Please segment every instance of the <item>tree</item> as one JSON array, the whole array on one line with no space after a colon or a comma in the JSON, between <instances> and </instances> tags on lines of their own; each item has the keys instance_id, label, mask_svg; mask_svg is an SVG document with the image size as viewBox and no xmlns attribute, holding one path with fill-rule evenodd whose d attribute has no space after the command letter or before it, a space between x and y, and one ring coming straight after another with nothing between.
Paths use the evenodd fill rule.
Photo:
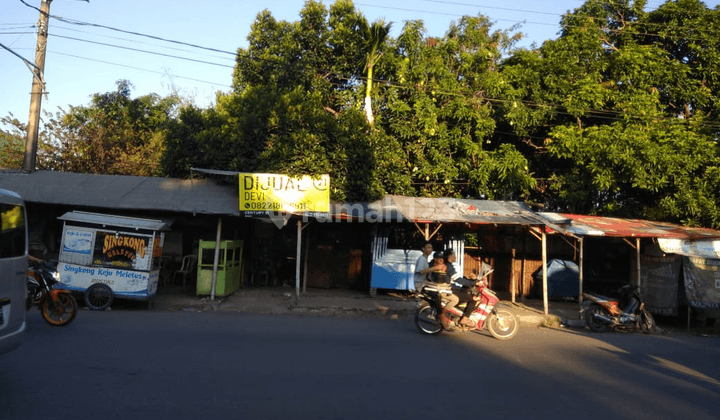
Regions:
<instances>
[{"instance_id":1,"label":"tree","mask_svg":"<svg viewBox=\"0 0 720 420\"><path fill-rule=\"evenodd\" d=\"M69 111L64 113L61 122L62 130L58 137L60 145L59 169L67 171L91 173L157 176L163 174L162 167L159 163L164 152L166 130L180 101L176 96L162 98L154 94L142 96L134 99L130 97L132 85L126 80L117 81L117 91L94 95L89 106L71 106Z\"/></svg>"},{"instance_id":2,"label":"tree","mask_svg":"<svg viewBox=\"0 0 720 420\"><path fill-rule=\"evenodd\" d=\"M366 54L365 59L365 67L367 71L366 83L365 106L365 111L368 124L373 127L374 119L372 108L371 96L373 79L373 68L383 54L383 48L388 38L392 23L385 23L383 18L369 24L365 19L361 19L359 27L363 42L363 50Z\"/></svg>"},{"instance_id":3,"label":"tree","mask_svg":"<svg viewBox=\"0 0 720 420\"><path fill-rule=\"evenodd\" d=\"M696 70L689 63L715 63L718 33L700 42L705 48L689 48L698 55L688 61L688 52L678 53L677 45L688 46L686 30L672 25L689 23L668 16L694 16L712 27L719 17L693 1L668 2L652 13L643 12L644 2L589 0L581 7L563 17L563 32L559 39L546 42L540 49L518 53L504 64L503 73L512 87L508 92L514 100L506 103L501 119L527 146L540 152L534 166L545 182L538 196L555 210L633 217L642 217L718 227L718 160L717 127L709 121L714 118L711 110L718 92L711 72ZM670 42L659 42L669 36L658 33L675 34ZM689 8L681 14L676 8ZM653 24L661 19L662 25Z\"/></svg>"},{"instance_id":4,"label":"tree","mask_svg":"<svg viewBox=\"0 0 720 420\"><path fill-rule=\"evenodd\" d=\"M419 195L440 196L483 197L490 199L523 199L535 184L526 159L511 145L491 143L494 127L492 98L502 93L498 87L502 85L498 68L502 56L501 49L511 47L514 41L507 33L499 31L491 32L491 25L486 17L466 17L453 24L443 38L426 38L423 24L419 21L407 22L395 46L397 52L386 77L393 82L382 90L385 97L380 124L389 137L394 137L401 143L406 161L406 170L410 173Z\"/></svg>"},{"instance_id":5,"label":"tree","mask_svg":"<svg viewBox=\"0 0 720 420\"><path fill-rule=\"evenodd\" d=\"M22 138L13 135L0 130L0 168L7 169L19 169L22 165L24 157L24 143Z\"/></svg>"},{"instance_id":6,"label":"tree","mask_svg":"<svg viewBox=\"0 0 720 420\"><path fill-rule=\"evenodd\" d=\"M186 167L202 163L203 167L251 172L278 172L290 175L309 175L330 174L332 181L331 199L356 201L377 199L388 192L400 192L410 184L403 178L384 176L396 171L399 154L393 141L380 141L383 133L373 133L356 104L360 103L363 93L357 81L363 72L360 26L364 19L349 1L337 1L327 10L320 2L308 1L300 14L300 21L292 23L276 21L268 10L258 14L248 37L248 48L238 50L232 93L219 96L214 110L183 109L177 124L171 128L165 162L166 171L172 174L186 174ZM193 157L185 150L220 151L212 154L200 153ZM180 166L177 156L182 157Z\"/></svg>"},{"instance_id":7,"label":"tree","mask_svg":"<svg viewBox=\"0 0 720 420\"><path fill-rule=\"evenodd\" d=\"M0 122L11 127L11 132L4 132L0 131L0 167L11 169L21 169L22 164L24 157L24 147L27 129L27 125L19 121L11 112L7 116L0 118ZM54 115L44 110L41 118L38 133L38 146L36 164L37 169L52 170L57 170L59 160L57 136L61 129L59 121L62 112L58 112Z\"/></svg>"}]
</instances>

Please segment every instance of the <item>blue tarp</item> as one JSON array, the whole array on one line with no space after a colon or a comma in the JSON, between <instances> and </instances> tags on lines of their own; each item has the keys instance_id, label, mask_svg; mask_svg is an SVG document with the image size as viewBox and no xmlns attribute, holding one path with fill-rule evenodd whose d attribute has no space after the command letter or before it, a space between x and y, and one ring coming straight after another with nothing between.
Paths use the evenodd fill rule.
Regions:
<instances>
[{"instance_id":1,"label":"blue tarp","mask_svg":"<svg viewBox=\"0 0 720 420\"><path fill-rule=\"evenodd\" d=\"M548 298L557 298L568 297L577 298L579 293L579 268L577 264L571 261L556 259L547 262L547 276ZM536 293L542 296L542 268L534 272L533 276L535 281Z\"/></svg>"}]
</instances>

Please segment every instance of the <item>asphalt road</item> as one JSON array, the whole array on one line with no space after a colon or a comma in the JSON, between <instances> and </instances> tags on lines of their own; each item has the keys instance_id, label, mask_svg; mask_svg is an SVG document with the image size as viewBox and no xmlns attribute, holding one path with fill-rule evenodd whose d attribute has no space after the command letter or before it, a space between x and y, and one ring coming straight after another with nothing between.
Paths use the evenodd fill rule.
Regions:
<instances>
[{"instance_id":1,"label":"asphalt road","mask_svg":"<svg viewBox=\"0 0 720 420\"><path fill-rule=\"evenodd\" d=\"M73 324L64 328L49 327L34 309L29 315L25 344L17 351L0 356L0 419L11 419L391 419L572 418L576 419L615 418L641 419L720 418L720 339L678 335L602 334L524 327L514 340L499 341L486 334L446 334L436 337L421 336L409 319L335 318L247 315L235 313L207 313L135 311L81 312Z\"/></svg>"}]
</instances>

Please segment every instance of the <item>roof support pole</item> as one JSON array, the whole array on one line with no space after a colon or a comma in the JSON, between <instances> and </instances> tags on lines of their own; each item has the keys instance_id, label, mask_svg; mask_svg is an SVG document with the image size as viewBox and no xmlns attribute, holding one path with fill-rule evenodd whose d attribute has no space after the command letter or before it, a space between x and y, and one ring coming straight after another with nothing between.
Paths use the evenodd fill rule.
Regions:
<instances>
[{"instance_id":1,"label":"roof support pole","mask_svg":"<svg viewBox=\"0 0 720 420\"><path fill-rule=\"evenodd\" d=\"M636 238L636 254L637 276L637 284L639 290L641 286L641 262L640 251L641 253L640 244L640 237Z\"/></svg>"},{"instance_id":2,"label":"roof support pole","mask_svg":"<svg viewBox=\"0 0 720 420\"><path fill-rule=\"evenodd\" d=\"M578 299L579 303L582 303L583 285L584 276L583 272L584 260L584 238L580 237L578 239L580 251L579 252L579 292Z\"/></svg>"},{"instance_id":3,"label":"roof support pole","mask_svg":"<svg viewBox=\"0 0 720 420\"><path fill-rule=\"evenodd\" d=\"M302 219L298 218L297 225L297 239L296 244L297 242L296 251L296 299L299 300L300 292L300 269L301 263L302 229Z\"/></svg>"},{"instance_id":4,"label":"roof support pole","mask_svg":"<svg viewBox=\"0 0 720 420\"><path fill-rule=\"evenodd\" d=\"M542 242L542 267L543 279L542 283L543 290L543 294L544 314L548 316L548 303L547 280L547 234L544 226L540 228L534 226L528 230L531 234Z\"/></svg>"},{"instance_id":5,"label":"roof support pole","mask_svg":"<svg viewBox=\"0 0 720 420\"><path fill-rule=\"evenodd\" d=\"M547 235L543 226L542 233L542 256L543 278L543 296L544 314L548 315L549 311L548 304L547 276Z\"/></svg>"},{"instance_id":6,"label":"roof support pole","mask_svg":"<svg viewBox=\"0 0 720 420\"><path fill-rule=\"evenodd\" d=\"M304 254L303 271L303 293L306 293L307 285L308 258L309 252L309 242L310 236L308 232L308 237L305 241L304 244L305 250ZM302 228L305 229L308 225Z\"/></svg>"},{"instance_id":7,"label":"roof support pole","mask_svg":"<svg viewBox=\"0 0 720 420\"><path fill-rule=\"evenodd\" d=\"M636 268L637 278L636 282L638 289L641 287L641 264L640 251L641 253L640 244L640 239L638 236L633 244L628 238L622 238L625 242L636 250Z\"/></svg>"},{"instance_id":8,"label":"roof support pole","mask_svg":"<svg viewBox=\"0 0 720 420\"><path fill-rule=\"evenodd\" d=\"M435 236L435 235L443 225L442 223L438 223L438 225L432 233L431 235L430 230L430 222L425 222L424 230L418 225L418 221L415 221L413 222L417 229L423 234L425 241L430 241L431 238Z\"/></svg>"},{"instance_id":9,"label":"roof support pole","mask_svg":"<svg viewBox=\"0 0 720 420\"><path fill-rule=\"evenodd\" d=\"M511 268L511 302L515 303L516 301L516 283L517 285L516 279L515 270ZM514 246L513 245L512 252L512 262L511 267L514 267L516 258L516 250Z\"/></svg>"},{"instance_id":10,"label":"roof support pole","mask_svg":"<svg viewBox=\"0 0 720 420\"><path fill-rule=\"evenodd\" d=\"M211 301L214 300L215 296L216 285L219 260L220 248L221 237L222 225L222 218L218 216L218 220L216 236L216 242L214 258L212 277L211 286Z\"/></svg>"}]
</instances>

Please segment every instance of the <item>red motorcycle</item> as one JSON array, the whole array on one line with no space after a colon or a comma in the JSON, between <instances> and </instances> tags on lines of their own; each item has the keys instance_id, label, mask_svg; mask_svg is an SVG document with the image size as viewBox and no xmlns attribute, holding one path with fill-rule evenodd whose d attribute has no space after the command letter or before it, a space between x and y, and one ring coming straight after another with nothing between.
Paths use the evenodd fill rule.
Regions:
<instances>
[{"instance_id":1,"label":"red motorcycle","mask_svg":"<svg viewBox=\"0 0 720 420\"><path fill-rule=\"evenodd\" d=\"M589 293L582 293L583 301L580 313L585 317L588 327L594 332L603 332L613 329L632 329L646 333L653 332L656 328L655 320L645 305L636 286L626 285L619 289L620 299L616 300L600 295Z\"/></svg>"},{"instance_id":2,"label":"red motorcycle","mask_svg":"<svg viewBox=\"0 0 720 420\"><path fill-rule=\"evenodd\" d=\"M498 339L510 339L517 334L519 326L518 320L512 312L507 309L496 307L499 299L495 293L487 287L487 283L484 277L478 279L472 287L478 300L478 305L469 318L474 323L472 327L459 325L458 321L466 304L463 303L448 311L448 315L453 323L457 325L457 330L464 332L476 330L480 331L486 326L491 335ZM427 284L416 296L418 303L414 316L414 321L419 331L425 334L433 335L441 332L445 329L439 319L441 313L447 302L447 298L452 293L451 284Z\"/></svg>"}]
</instances>

